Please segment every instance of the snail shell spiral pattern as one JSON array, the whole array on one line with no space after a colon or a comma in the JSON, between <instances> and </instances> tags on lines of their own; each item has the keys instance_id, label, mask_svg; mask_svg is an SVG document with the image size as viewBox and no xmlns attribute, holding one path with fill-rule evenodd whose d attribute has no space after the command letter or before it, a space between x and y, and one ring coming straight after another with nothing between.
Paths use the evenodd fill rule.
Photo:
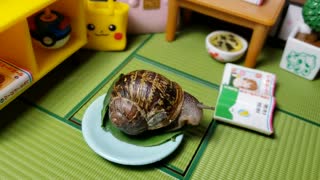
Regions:
<instances>
[{"instance_id":1,"label":"snail shell spiral pattern","mask_svg":"<svg viewBox=\"0 0 320 180\"><path fill-rule=\"evenodd\" d=\"M168 126L173 122L176 121L181 111L184 99L184 93L180 85L155 72L144 70L137 70L124 75L121 75L111 88L112 88L109 106L109 117L113 124L125 133L132 135L136 135L148 130L153 130Z\"/></svg>"}]
</instances>

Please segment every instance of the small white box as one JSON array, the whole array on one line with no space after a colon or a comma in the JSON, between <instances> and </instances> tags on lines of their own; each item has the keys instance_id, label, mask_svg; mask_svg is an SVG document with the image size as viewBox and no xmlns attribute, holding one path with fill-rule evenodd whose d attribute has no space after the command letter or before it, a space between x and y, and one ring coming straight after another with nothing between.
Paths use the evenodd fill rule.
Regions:
<instances>
[{"instance_id":1,"label":"small white box","mask_svg":"<svg viewBox=\"0 0 320 180\"><path fill-rule=\"evenodd\" d=\"M297 39L295 37L302 27L302 26L297 25L290 34L286 43L286 44L282 57L280 64L280 67L286 70L304 78L311 80L313 80L317 74L320 68L320 48L310 44Z\"/></svg>"}]
</instances>

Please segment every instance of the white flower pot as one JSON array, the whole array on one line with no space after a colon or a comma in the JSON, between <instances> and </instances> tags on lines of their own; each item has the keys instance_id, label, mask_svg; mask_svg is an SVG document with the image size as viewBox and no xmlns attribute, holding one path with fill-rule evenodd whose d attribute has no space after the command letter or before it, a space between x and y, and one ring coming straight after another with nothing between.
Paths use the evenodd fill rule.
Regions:
<instances>
[{"instance_id":1,"label":"white flower pot","mask_svg":"<svg viewBox=\"0 0 320 180\"><path fill-rule=\"evenodd\" d=\"M302 30L304 28L301 26L296 26L290 34L286 43L286 44L282 57L280 64L280 67L286 70L304 78L311 80L313 80L317 74L320 68L320 48L310 44L302 41L295 38L296 34Z\"/></svg>"}]
</instances>

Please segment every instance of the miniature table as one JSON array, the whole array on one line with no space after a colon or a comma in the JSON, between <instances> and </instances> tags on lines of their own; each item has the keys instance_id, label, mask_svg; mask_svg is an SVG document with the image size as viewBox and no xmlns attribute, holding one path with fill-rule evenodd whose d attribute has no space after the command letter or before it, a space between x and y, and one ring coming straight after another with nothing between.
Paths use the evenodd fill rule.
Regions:
<instances>
[{"instance_id":1,"label":"miniature table","mask_svg":"<svg viewBox=\"0 0 320 180\"><path fill-rule=\"evenodd\" d=\"M267 36L270 29L275 23L285 4L285 0L265 0L263 4L259 6L246 2L242 0L210 0L170 0L169 3L168 17L166 33L166 37L167 41L173 41L175 37L176 27L178 14L180 8L184 8L204 14L209 16L252 29L253 29L252 35L245 60L245 66L250 67L254 67L256 64L256 60L263 46Z\"/></svg>"}]
</instances>

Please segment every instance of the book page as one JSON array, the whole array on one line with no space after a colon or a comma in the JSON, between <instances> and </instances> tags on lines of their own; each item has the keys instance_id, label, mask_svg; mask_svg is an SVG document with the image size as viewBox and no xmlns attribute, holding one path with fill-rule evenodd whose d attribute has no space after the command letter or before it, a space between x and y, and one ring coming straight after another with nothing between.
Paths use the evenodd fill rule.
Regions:
<instances>
[{"instance_id":1,"label":"book page","mask_svg":"<svg viewBox=\"0 0 320 180\"><path fill-rule=\"evenodd\" d=\"M274 74L254 69L252 69L228 63L226 64L221 85L214 115L214 119L239 126L243 127L269 135L273 133L272 120L273 122L273 114L276 103L274 93L276 82L276 77Z\"/></svg>"},{"instance_id":2,"label":"book page","mask_svg":"<svg viewBox=\"0 0 320 180\"><path fill-rule=\"evenodd\" d=\"M243 93L241 93L238 89L228 85L224 85L220 94L216 108L215 114L215 118L222 121L236 125L254 130L267 134L272 134L273 132L272 121L273 117L273 113L275 105L275 101L274 97L266 96L265 97Z\"/></svg>"},{"instance_id":3,"label":"book page","mask_svg":"<svg viewBox=\"0 0 320 180\"><path fill-rule=\"evenodd\" d=\"M276 82L276 77L274 74L257 70L244 67L232 64L228 63L230 64L226 64L223 77L222 84L226 84L240 89L242 92L255 94L260 95L266 95L273 96Z\"/></svg>"}]
</instances>

